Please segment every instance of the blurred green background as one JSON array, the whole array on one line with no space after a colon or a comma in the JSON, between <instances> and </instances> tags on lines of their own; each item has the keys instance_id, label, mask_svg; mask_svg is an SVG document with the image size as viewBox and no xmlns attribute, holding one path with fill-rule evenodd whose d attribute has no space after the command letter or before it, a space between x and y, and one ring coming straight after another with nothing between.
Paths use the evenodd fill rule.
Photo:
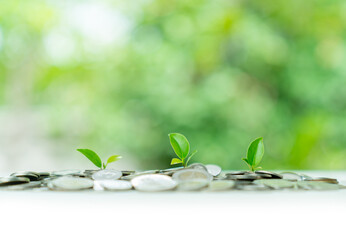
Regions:
<instances>
[{"instance_id":1,"label":"blurred green background","mask_svg":"<svg viewBox=\"0 0 346 240\"><path fill-rule=\"evenodd\" d=\"M188 0L166 1L162 0L114 1L2 0L0 4L0 169L79 168L92 168L91 164L74 149L81 147L95 149L103 158L113 154L121 154L125 157L112 167L148 169L168 167L173 154L167 134L171 132L181 132L189 139L192 150L199 150L192 161L218 164L227 169L241 169L247 167L240 159L245 156L248 143L260 135L264 137L266 151L262 166L268 169L346 169L346 14L346 1L266 0L258 1L234 0Z\"/></svg>"}]
</instances>

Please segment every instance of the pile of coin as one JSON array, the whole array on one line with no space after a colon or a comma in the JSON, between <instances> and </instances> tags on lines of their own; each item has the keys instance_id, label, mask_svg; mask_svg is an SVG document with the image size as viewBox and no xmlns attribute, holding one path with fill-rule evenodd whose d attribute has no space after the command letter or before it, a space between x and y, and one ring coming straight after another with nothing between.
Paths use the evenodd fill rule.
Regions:
<instances>
[{"instance_id":1,"label":"pile of coin","mask_svg":"<svg viewBox=\"0 0 346 240\"><path fill-rule=\"evenodd\" d=\"M232 190L239 191L302 190L336 190L346 188L339 184L337 179L321 177L315 178L302 174L291 172L286 172L276 173L262 170L253 172L247 171L222 171L221 167L212 164L206 165L195 163L186 168L180 167L161 170L152 170L139 172L133 171L120 171L111 169L99 170L70 170L47 172L16 172L7 177L0 178L0 190L22 190L45 191L79 191L83 190L90 191L125 191L134 190L146 192L175 191L227 191Z\"/></svg>"}]
</instances>

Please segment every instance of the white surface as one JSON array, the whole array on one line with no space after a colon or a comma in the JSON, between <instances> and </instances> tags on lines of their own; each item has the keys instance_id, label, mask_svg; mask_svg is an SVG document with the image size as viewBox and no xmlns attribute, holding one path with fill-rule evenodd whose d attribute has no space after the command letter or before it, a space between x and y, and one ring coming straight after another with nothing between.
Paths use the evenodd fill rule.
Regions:
<instances>
[{"instance_id":1,"label":"white surface","mask_svg":"<svg viewBox=\"0 0 346 240\"><path fill-rule=\"evenodd\" d=\"M164 192L160 193L126 192L14 192L0 191L1 206L0 239L40 239L47 236L51 239L148 239L253 239L254 235L258 239L345 239L346 215L346 189L335 191L282 191L248 192L232 191L216 193L202 192ZM310 175L317 176L336 177L343 182L346 180L346 172L304 172Z\"/></svg>"}]
</instances>

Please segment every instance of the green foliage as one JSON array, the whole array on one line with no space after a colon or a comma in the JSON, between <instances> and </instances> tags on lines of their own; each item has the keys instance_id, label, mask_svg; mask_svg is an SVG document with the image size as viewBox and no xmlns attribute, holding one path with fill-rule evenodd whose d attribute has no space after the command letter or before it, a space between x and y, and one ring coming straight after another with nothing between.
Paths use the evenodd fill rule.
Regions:
<instances>
[{"instance_id":1,"label":"green foliage","mask_svg":"<svg viewBox=\"0 0 346 240\"><path fill-rule=\"evenodd\" d=\"M169 163L161 161L168 158L166 133L174 129L189 136L189 140L198 146L199 152L198 161L202 163L214 162L226 169L241 169L243 164L239 159L243 156L244 143L254 134L259 136L265 133L266 143L271 148L266 149L266 169L346 169L346 92L345 83L345 1L305 0L279 0L245 1L214 0L194 1L178 0L170 2L157 0L136 2L121 0L115 2L106 0L92 1L73 1L72 12L70 4L55 4L59 1L20 0L0 2L0 115L4 125L13 122L14 130L18 124L11 119L30 118L29 132L35 132L37 136L44 136L49 145L56 146L50 154L55 157L77 140L86 146L94 146L102 152L107 152L115 145L132 156L137 167L143 169L168 167ZM0 138L5 142L9 142L7 133Z\"/></svg>"},{"instance_id":2,"label":"green foliage","mask_svg":"<svg viewBox=\"0 0 346 240\"><path fill-rule=\"evenodd\" d=\"M99 156L93 151L89 149L77 149L77 151L81 152L84 156L88 158L93 164L99 168L102 168L103 166L102 162Z\"/></svg>"},{"instance_id":3,"label":"green foliage","mask_svg":"<svg viewBox=\"0 0 346 240\"><path fill-rule=\"evenodd\" d=\"M189 164L188 163L193 155L198 151L196 150L188 157L190 150L190 145L186 137L183 135L179 133L171 133L167 136L169 136L170 142L172 147L178 158L173 158L171 161L171 165L177 164L181 164L180 163L185 167Z\"/></svg>"},{"instance_id":4,"label":"green foliage","mask_svg":"<svg viewBox=\"0 0 346 240\"><path fill-rule=\"evenodd\" d=\"M264 138L260 137L251 142L251 143L248 148L247 153L247 158L243 158L242 160L244 160L247 164L249 167L251 171L255 171L258 166L260 163L264 154L264 148L263 139Z\"/></svg>"},{"instance_id":5,"label":"green foliage","mask_svg":"<svg viewBox=\"0 0 346 240\"><path fill-rule=\"evenodd\" d=\"M107 162L105 163L102 162L100 157L93 151L89 149L77 149L77 151L81 152L84 156L88 158L93 164L99 168L103 169L107 169L106 168L108 164L116 161L120 159L122 157L119 155L114 155L108 158Z\"/></svg>"}]
</instances>

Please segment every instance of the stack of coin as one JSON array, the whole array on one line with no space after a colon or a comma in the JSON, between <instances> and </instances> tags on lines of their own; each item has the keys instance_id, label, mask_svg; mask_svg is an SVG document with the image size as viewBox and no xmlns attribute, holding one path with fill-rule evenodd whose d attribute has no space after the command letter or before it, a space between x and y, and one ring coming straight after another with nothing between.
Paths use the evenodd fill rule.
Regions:
<instances>
[{"instance_id":1,"label":"stack of coin","mask_svg":"<svg viewBox=\"0 0 346 240\"><path fill-rule=\"evenodd\" d=\"M228 191L232 190L245 191L284 190L333 190L344 189L345 187L339 184L337 179L333 178L319 177L315 178L301 173L289 172L282 172L279 174L274 172L261 170L253 172L249 171L222 171L221 167L213 164L204 165L200 163L194 163L187 167L179 167L160 170L134 171L125 170L123 171L108 169L104 170L63 170L48 172L39 172L29 171L12 173L9 177L0 178L0 190L28 190L45 191L49 190L60 191L77 191L81 190L100 191L126 191L133 190L150 192L169 191Z\"/></svg>"},{"instance_id":2,"label":"stack of coin","mask_svg":"<svg viewBox=\"0 0 346 240\"><path fill-rule=\"evenodd\" d=\"M282 176L279 174L273 172L265 171L257 171L253 172L247 171L238 171L236 172L230 172L225 174L225 179L240 181L252 181L262 179L282 179Z\"/></svg>"}]
</instances>

